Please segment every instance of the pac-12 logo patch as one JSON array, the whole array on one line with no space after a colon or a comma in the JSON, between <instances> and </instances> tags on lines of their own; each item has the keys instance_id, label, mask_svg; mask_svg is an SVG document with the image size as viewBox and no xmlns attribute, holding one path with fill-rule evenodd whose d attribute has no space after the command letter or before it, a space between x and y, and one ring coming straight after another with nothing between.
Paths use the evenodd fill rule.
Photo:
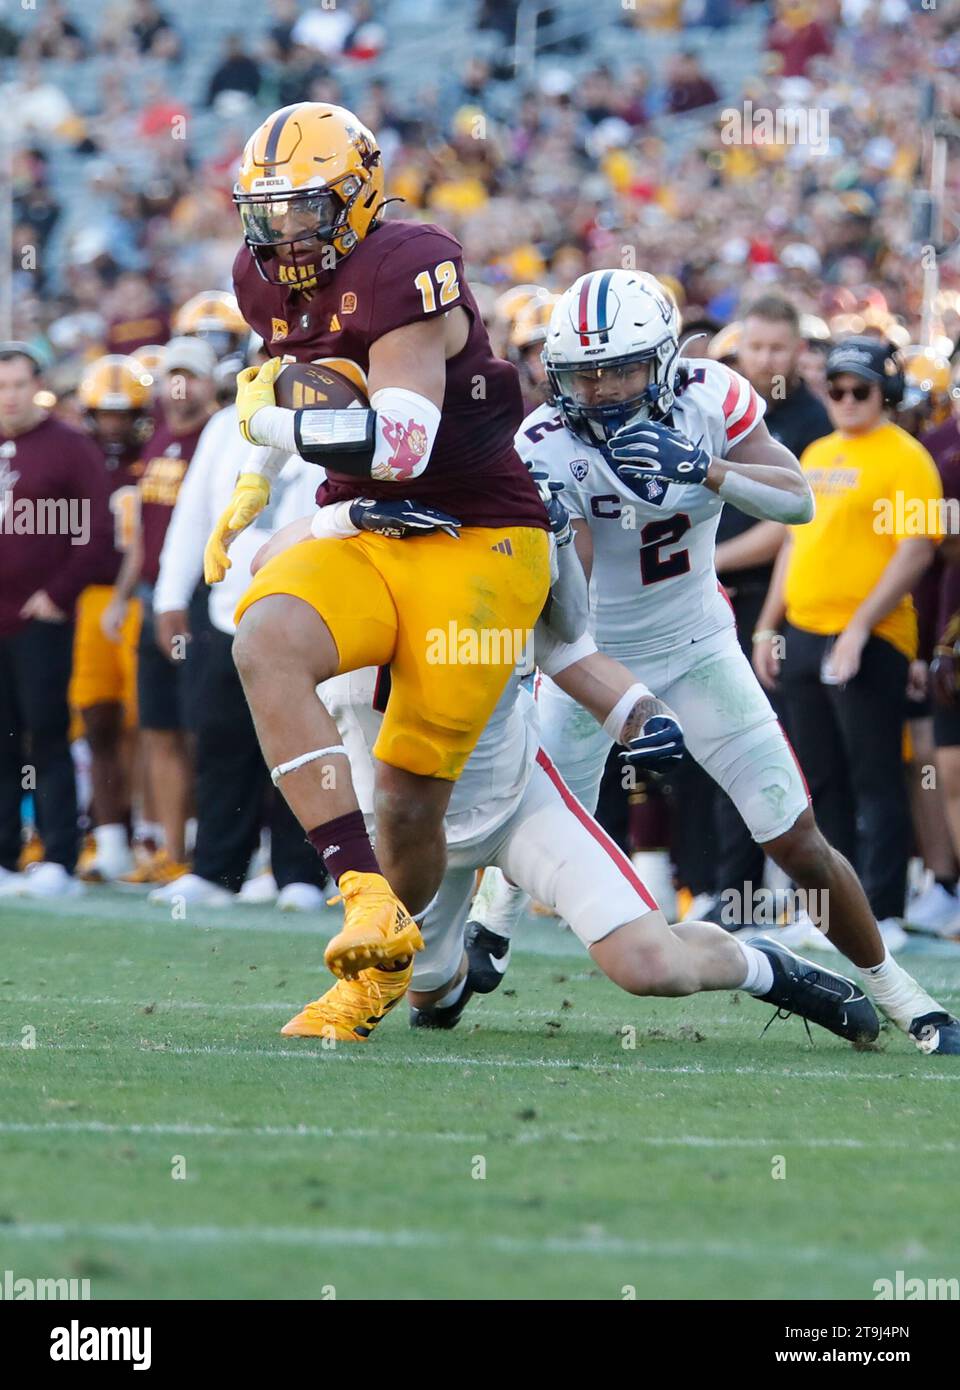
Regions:
<instances>
[{"instance_id":1,"label":"pac-12 logo patch","mask_svg":"<svg viewBox=\"0 0 960 1390\"><path fill-rule=\"evenodd\" d=\"M578 482L582 482L587 476L589 469L589 462L585 459L579 458L571 461L569 466L573 476Z\"/></svg>"}]
</instances>

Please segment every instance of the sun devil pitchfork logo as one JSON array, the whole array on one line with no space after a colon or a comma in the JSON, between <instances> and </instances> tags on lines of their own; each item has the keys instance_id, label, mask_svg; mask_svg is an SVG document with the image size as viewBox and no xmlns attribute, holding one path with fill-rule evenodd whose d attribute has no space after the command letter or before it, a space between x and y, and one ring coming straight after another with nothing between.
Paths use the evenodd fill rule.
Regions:
<instances>
[{"instance_id":1,"label":"sun devil pitchfork logo","mask_svg":"<svg viewBox=\"0 0 960 1390\"><path fill-rule=\"evenodd\" d=\"M423 425L410 417L405 424L401 419L381 413L379 417L385 438L393 450L389 460L377 466L372 475L383 480L397 481L419 476L427 453L427 435Z\"/></svg>"}]
</instances>

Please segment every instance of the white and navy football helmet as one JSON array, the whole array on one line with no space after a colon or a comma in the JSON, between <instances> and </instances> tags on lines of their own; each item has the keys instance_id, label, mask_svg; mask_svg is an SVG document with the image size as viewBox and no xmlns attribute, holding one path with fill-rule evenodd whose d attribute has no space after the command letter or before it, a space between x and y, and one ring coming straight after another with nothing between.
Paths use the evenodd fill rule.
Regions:
<instances>
[{"instance_id":1,"label":"white and navy football helmet","mask_svg":"<svg viewBox=\"0 0 960 1390\"><path fill-rule=\"evenodd\" d=\"M666 418L674 403L677 385L680 321L674 300L651 273L610 268L586 273L561 295L554 308L547 331L543 360L554 401L570 430L587 444L600 447L630 418ZM649 382L640 393L619 400L614 389L609 402L592 404L581 398L584 385L590 382L616 382L642 361L650 364Z\"/></svg>"}]
</instances>

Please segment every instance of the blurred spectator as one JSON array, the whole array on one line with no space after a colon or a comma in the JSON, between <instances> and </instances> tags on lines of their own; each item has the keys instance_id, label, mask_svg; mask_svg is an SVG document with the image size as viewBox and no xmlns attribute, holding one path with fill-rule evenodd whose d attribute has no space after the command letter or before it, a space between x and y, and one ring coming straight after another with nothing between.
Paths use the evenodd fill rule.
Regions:
<instances>
[{"instance_id":1,"label":"blurred spectator","mask_svg":"<svg viewBox=\"0 0 960 1390\"><path fill-rule=\"evenodd\" d=\"M186 104L181 100L171 97L161 81L151 80L144 84L141 102L141 111L138 127L138 134L148 140L159 137L172 138L177 128L176 123L184 119L187 111Z\"/></svg>"},{"instance_id":2,"label":"blurred spectator","mask_svg":"<svg viewBox=\"0 0 960 1390\"><path fill-rule=\"evenodd\" d=\"M260 92L261 74L259 63L245 50L241 34L231 33L225 39L223 59L211 75L207 90L206 105L213 106L221 94L241 94L252 99Z\"/></svg>"},{"instance_id":3,"label":"blurred spectator","mask_svg":"<svg viewBox=\"0 0 960 1390\"><path fill-rule=\"evenodd\" d=\"M386 32L383 26L375 21L371 0L357 0L353 15L354 23L344 43L344 56L357 63L370 61L378 56L384 48L386 37Z\"/></svg>"},{"instance_id":4,"label":"blurred spectator","mask_svg":"<svg viewBox=\"0 0 960 1390\"><path fill-rule=\"evenodd\" d=\"M169 317L148 277L137 272L125 272L118 277L115 287L107 297L104 306L109 316L106 347L109 352L129 354L144 344L163 343L169 335Z\"/></svg>"},{"instance_id":5,"label":"blurred spectator","mask_svg":"<svg viewBox=\"0 0 960 1390\"><path fill-rule=\"evenodd\" d=\"M140 53L170 61L175 61L181 57L181 41L176 29L168 17L160 11L153 0L133 0L133 21L128 28Z\"/></svg>"},{"instance_id":6,"label":"blurred spectator","mask_svg":"<svg viewBox=\"0 0 960 1390\"><path fill-rule=\"evenodd\" d=\"M667 108L673 115L716 103L719 98L718 92L701 67L699 58L694 53L681 51L672 58L667 69L667 85L666 100Z\"/></svg>"},{"instance_id":7,"label":"blurred spectator","mask_svg":"<svg viewBox=\"0 0 960 1390\"><path fill-rule=\"evenodd\" d=\"M41 67L33 62L22 62L19 66L19 78L0 87L0 98L6 111L16 111L18 131L29 137L33 135L42 136L70 135L74 110L61 86L43 80Z\"/></svg>"},{"instance_id":8,"label":"blurred spectator","mask_svg":"<svg viewBox=\"0 0 960 1390\"><path fill-rule=\"evenodd\" d=\"M33 147L15 152L13 170L13 197L14 215L20 226L29 229L34 244L42 251L61 213L61 207L49 187L47 161L42 151ZM41 273L44 268L38 262L37 269Z\"/></svg>"},{"instance_id":9,"label":"blurred spectator","mask_svg":"<svg viewBox=\"0 0 960 1390\"><path fill-rule=\"evenodd\" d=\"M512 43L515 38L519 0L482 0L477 16L476 23L478 30L499 33L505 43ZM550 16L542 14L539 22L547 22Z\"/></svg>"},{"instance_id":10,"label":"blurred spectator","mask_svg":"<svg viewBox=\"0 0 960 1390\"><path fill-rule=\"evenodd\" d=\"M815 9L805 0L778 0L775 17L767 36L767 48L779 57L781 77L805 77L812 59L832 53L832 43L829 31L817 18Z\"/></svg>"},{"instance_id":11,"label":"blurred spectator","mask_svg":"<svg viewBox=\"0 0 960 1390\"><path fill-rule=\"evenodd\" d=\"M51 59L70 62L83 58L87 46L82 32L69 17L61 0L48 0L42 6L20 44L19 53L20 60Z\"/></svg>"},{"instance_id":12,"label":"blurred spectator","mask_svg":"<svg viewBox=\"0 0 960 1390\"><path fill-rule=\"evenodd\" d=\"M917 617L910 593L933 560L939 529L928 521L928 504L942 497L940 478L928 452L884 415L898 394L889 343L854 336L833 349L828 360L829 412L835 431L808 447L800 462L817 499L814 520L792 530L777 559L773 581L754 636L754 664L761 681L770 688L781 673L790 733L824 834L857 866L873 912L892 950L904 938L893 920L903 916L911 832L902 751L908 670L918 651ZM919 505L923 516L918 528L894 516L880 526L880 508L892 508L897 495Z\"/></svg>"},{"instance_id":13,"label":"blurred spectator","mask_svg":"<svg viewBox=\"0 0 960 1390\"><path fill-rule=\"evenodd\" d=\"M332 7L318 0L302 13L294 25L292 33L293 42L311 50L328 60L339 57L344 51L348 38L355 24L350 0Z\"/></svg>"},{"instance_id":14,"label":"blurred spectator","mask_svg":"<svg viewBox=\"0 0 960 1390\"><path fill-rule=\"evenodd\" d=\"M0 561L0 894L23 893L33 896L63 896L79 890L73 878L78 849L76 784L68 737L69 717L67 694L72 662L74 606L80 593L96 576L112 541L105 476L98 449L86 436L45 413L35 400L40 384L39 362L22 344L0 343ZM44 860L23 877L16 872L21 842L21 801L26 787L34 790L38 829L44 845Z\"/></svg>"},{"instance_id":15,"label":"blurred spectator","mask_svg":"<svg viewBox=\"0 0 960 1390\"><path fill-rule=\"evenodd\" d=\"M270 60L283 62L289 59L295 44L293 37L293 31L297 21L299 10L297 0L271 0L271 22L268 29L265 44L266 53Z\"/></svg>"},{"instance_id":16,"label":"blurred spectator","mask_svg":"<svg viewBox=\"0 0 960 1390\"><path fill-rule=\"evenodd\" d=\"M799 458L811 443L831 432L831 421L823 404L808 389L799 376L799 357L803 346L798 315L790 301L772 293L753 302L745 312L733 364L748 380L766 404L765 422L770 434ZM753 653L753 638L772 578L772 566L786 533L786 527L774 521L757 521L730 505L723 506L716 537L716 567L733 608L741 648L749 659ZM744 883L763 881L764 851L751 838L742 820L722 794L718 794L716 821L716 894L721 897L730 888L742 895Z\"/></svg>"}]
</instances>

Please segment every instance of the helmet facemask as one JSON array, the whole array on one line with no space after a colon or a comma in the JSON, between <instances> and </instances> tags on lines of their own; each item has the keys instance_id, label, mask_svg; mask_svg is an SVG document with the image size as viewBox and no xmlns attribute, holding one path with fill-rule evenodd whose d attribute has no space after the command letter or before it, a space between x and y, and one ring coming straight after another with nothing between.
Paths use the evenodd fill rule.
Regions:
<instances>
[{"instance_id":1,"label":"helmet facemask","mask_svg":"<svg viewBox=\"0 0 960 1390\"><path fill-rule=\"evenodd\" d=\"M242 221L245 240L264 279L271 283L293 288L311 288L319 275L334 269L338 259L352 251L360 238L350 225L350 211L367 186L359 174L349 173L333 183L313 188L288 189L276 188L276 180L263 180L274 184L272 188L252 192L236 191L233 196ZM379 152L375 150L371 163L379 162Z\"/></svg>"},{"instance_id":2,"label":"helmet facemask","mask_svg":"<svg viewBox=\"0 0 960 1390\"><path fill-rule=\"evenodd\" d=\"M668 415L675 401L674 380L679 347L675 339L667 337L654 347L606 360L587 359L575 363L551 361L548 351L544 350L543 359L554 401L568 427L582 441L594 447L603 447L619 429L632 420L661 419ZM602 403L590 404L577 397L584 378L603 379L627 379L641 362L650 364L647 384L638 393Z\"/></svg>"}]
</instances>

